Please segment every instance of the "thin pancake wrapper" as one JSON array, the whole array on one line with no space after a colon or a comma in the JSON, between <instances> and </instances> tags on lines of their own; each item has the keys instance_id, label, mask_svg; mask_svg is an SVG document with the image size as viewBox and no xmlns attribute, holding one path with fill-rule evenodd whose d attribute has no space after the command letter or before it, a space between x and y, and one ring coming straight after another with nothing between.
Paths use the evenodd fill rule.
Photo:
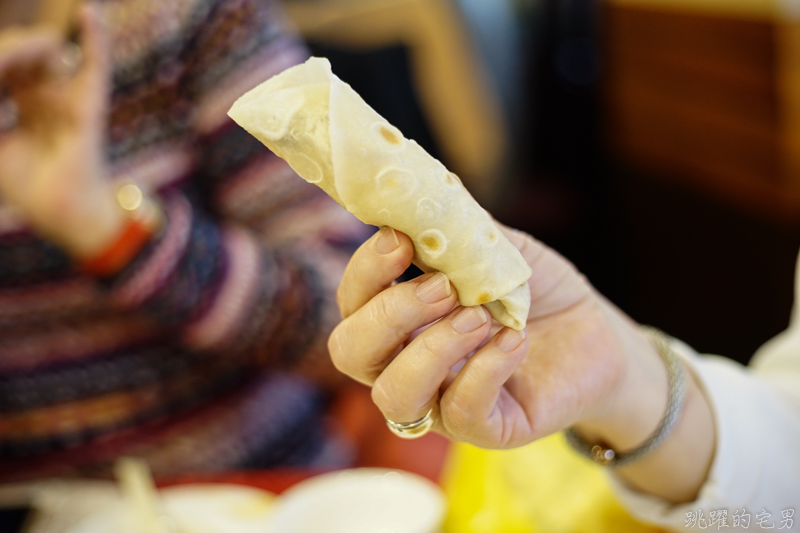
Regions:
<instances>
[{"instance_id":1,"label":"thin pancake wrapper","mask_svg":"<svg viewBox=\"0 0 800 533\"><path fill-rule=\"evenodd\" d=\"M405 139L399 131L368 106L353 89L333 74L328 60L312 57L305 63L286 70L242 96L228 113L233 119L287 162L305 180L318 186L350 212L367 224L393 227L407 234L413 241L416 253L415 263L426 271L436 270L445 273L457 289L460 303L465 306L484 305L500 323L518 330L524 328L530 304L530 295L527 283L531 270L518 251L505 237L490 217L462 186L457 178L413 141Z\"/></svg>"}]
</instances>

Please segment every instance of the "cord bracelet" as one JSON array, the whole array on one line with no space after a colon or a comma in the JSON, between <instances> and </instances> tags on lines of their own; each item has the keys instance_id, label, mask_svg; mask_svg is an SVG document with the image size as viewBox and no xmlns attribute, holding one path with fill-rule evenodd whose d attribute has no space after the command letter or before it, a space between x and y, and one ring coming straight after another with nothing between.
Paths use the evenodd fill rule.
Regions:
<instances>
[{"instance_id":1,"label":"cord bracelet","mask_svg":"<svg viewBox=\"0 0 800 533\"><path fill-rule=\"evenodd\" d=\"M684 403L686 392L685 372L679 358L670 347L670 339L660 330L647 326L642 326L642 331L664 362L668 373L668 401L665 413L658 426L643 443L632 449L625 451L617 451L609 447L587 441L572 427L565 430L565 435L569 443L575 450L602 465L616 467L630 464L652 452L662 443L675 427Z\"/></svg>"}]
</instances>

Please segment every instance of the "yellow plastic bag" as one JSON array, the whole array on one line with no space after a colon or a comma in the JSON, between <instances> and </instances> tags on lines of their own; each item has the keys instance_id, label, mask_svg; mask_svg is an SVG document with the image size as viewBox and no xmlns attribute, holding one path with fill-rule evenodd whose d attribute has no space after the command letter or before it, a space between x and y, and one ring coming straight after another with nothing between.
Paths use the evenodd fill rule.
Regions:
<instances>
[{"instance_id":1,"label":"yellow plastic bag","mask_svg":"<svg viewBox=\"0 0 800 533\"><path fill-rule=\"evenodd\" d=\"M463 443L453 444L443 478L443 485L449 502L449 512L444 529L445 533L655 533L663 530L635 522L619 505L600 467L579 456L570 448L562 434L556 434L527 446L512 450L483 450Z\"/></svg>"}]
</instances>

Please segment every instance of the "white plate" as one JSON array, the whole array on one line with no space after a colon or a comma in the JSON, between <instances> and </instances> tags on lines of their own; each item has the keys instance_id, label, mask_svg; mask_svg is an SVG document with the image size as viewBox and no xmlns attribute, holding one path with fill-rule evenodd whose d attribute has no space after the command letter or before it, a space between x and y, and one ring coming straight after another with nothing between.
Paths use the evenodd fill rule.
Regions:
<instances>
[{"instance_id":1,"label":"white plate","mask_svg":"<svg viewBox=\"0 0 800 533\"><path fill-rule=\"evenodd\" d=\"M223 484L192 484L165 488L159 491L164 514L173 521L181 533L264 533L268 530L270 517L275 497L272 493L247 486ZM68 533L138 533L128 505L120 499L115 504L102 508L69 530Z\"/></svg>"},{"instance_id":2,"label":"white plate","mask_svg":"<svg viewBox=\"0 0 800 533\"><path fill-rule=\"evenodd\" d=\"M440 488L425 478L406 472L373 468L363 468L330 473L314 477L300 483L288 490L277 500L273 510L270 533L434 533L440 530L445 510L445 499Z\"/></svg>"}]
</instances>

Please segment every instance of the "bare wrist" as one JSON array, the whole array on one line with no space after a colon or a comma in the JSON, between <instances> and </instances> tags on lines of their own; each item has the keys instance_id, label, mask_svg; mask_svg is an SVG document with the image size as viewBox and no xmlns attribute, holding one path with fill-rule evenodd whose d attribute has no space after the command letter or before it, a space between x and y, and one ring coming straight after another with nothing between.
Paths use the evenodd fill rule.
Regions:
<instances>
[{"instance_id":1,"label":"bare wrist","mask_svg":"<svg viewBox=\"0 0 800 533\"><path fill-rule=\"evenodd\" d=\"M75 216L65 228L65 234L63 238L59 239L69 254L79 260L96 256L111 245L123 230L127 222L127 214L120 206L114 196L113 191L109 190L106 194L99 194L94 197L80 215Z\"/></svg>"},{"instance_id":2,"label":"bare wrist","mask_svg":"<svg viewBox=\"0 0 800 533\"><path fill-rule=\"evenodd\" d=\"M695 378L681 360L686 388L684 400L671 432L651 452L632 463L615 469L615 474L634 489L652 494L676 503L694 499L707 477L713 459L716 439L710 405ZM611 307L615 313L614 326L625 326L619 332L620 345L628 362L626 373L616 395L610 400L607 408L596 416L583 420L574 426L586 439L607 445L616 450L628 450L638 447L649 438L664 419L670 393L666 367L656 350L629 319Z\"/></svg>"},{"instance_id":3,"label":"bare wrist","mask_svg":"<svg viewBox=\"0 0 800 533\"><path fill-rule=\"evenodd\" d=\"M667 406L668 388L667 371L663 361L653 346L640 331L637 325L614 308L607 308L610 323L616 331L620 349L626 362L624 376L605 408L592 416L576 423L574 427L585 437L594 442L602 442L618 450L624 450L636 447L651 435L662 419Z\"/></svg>"}]
</instances>

